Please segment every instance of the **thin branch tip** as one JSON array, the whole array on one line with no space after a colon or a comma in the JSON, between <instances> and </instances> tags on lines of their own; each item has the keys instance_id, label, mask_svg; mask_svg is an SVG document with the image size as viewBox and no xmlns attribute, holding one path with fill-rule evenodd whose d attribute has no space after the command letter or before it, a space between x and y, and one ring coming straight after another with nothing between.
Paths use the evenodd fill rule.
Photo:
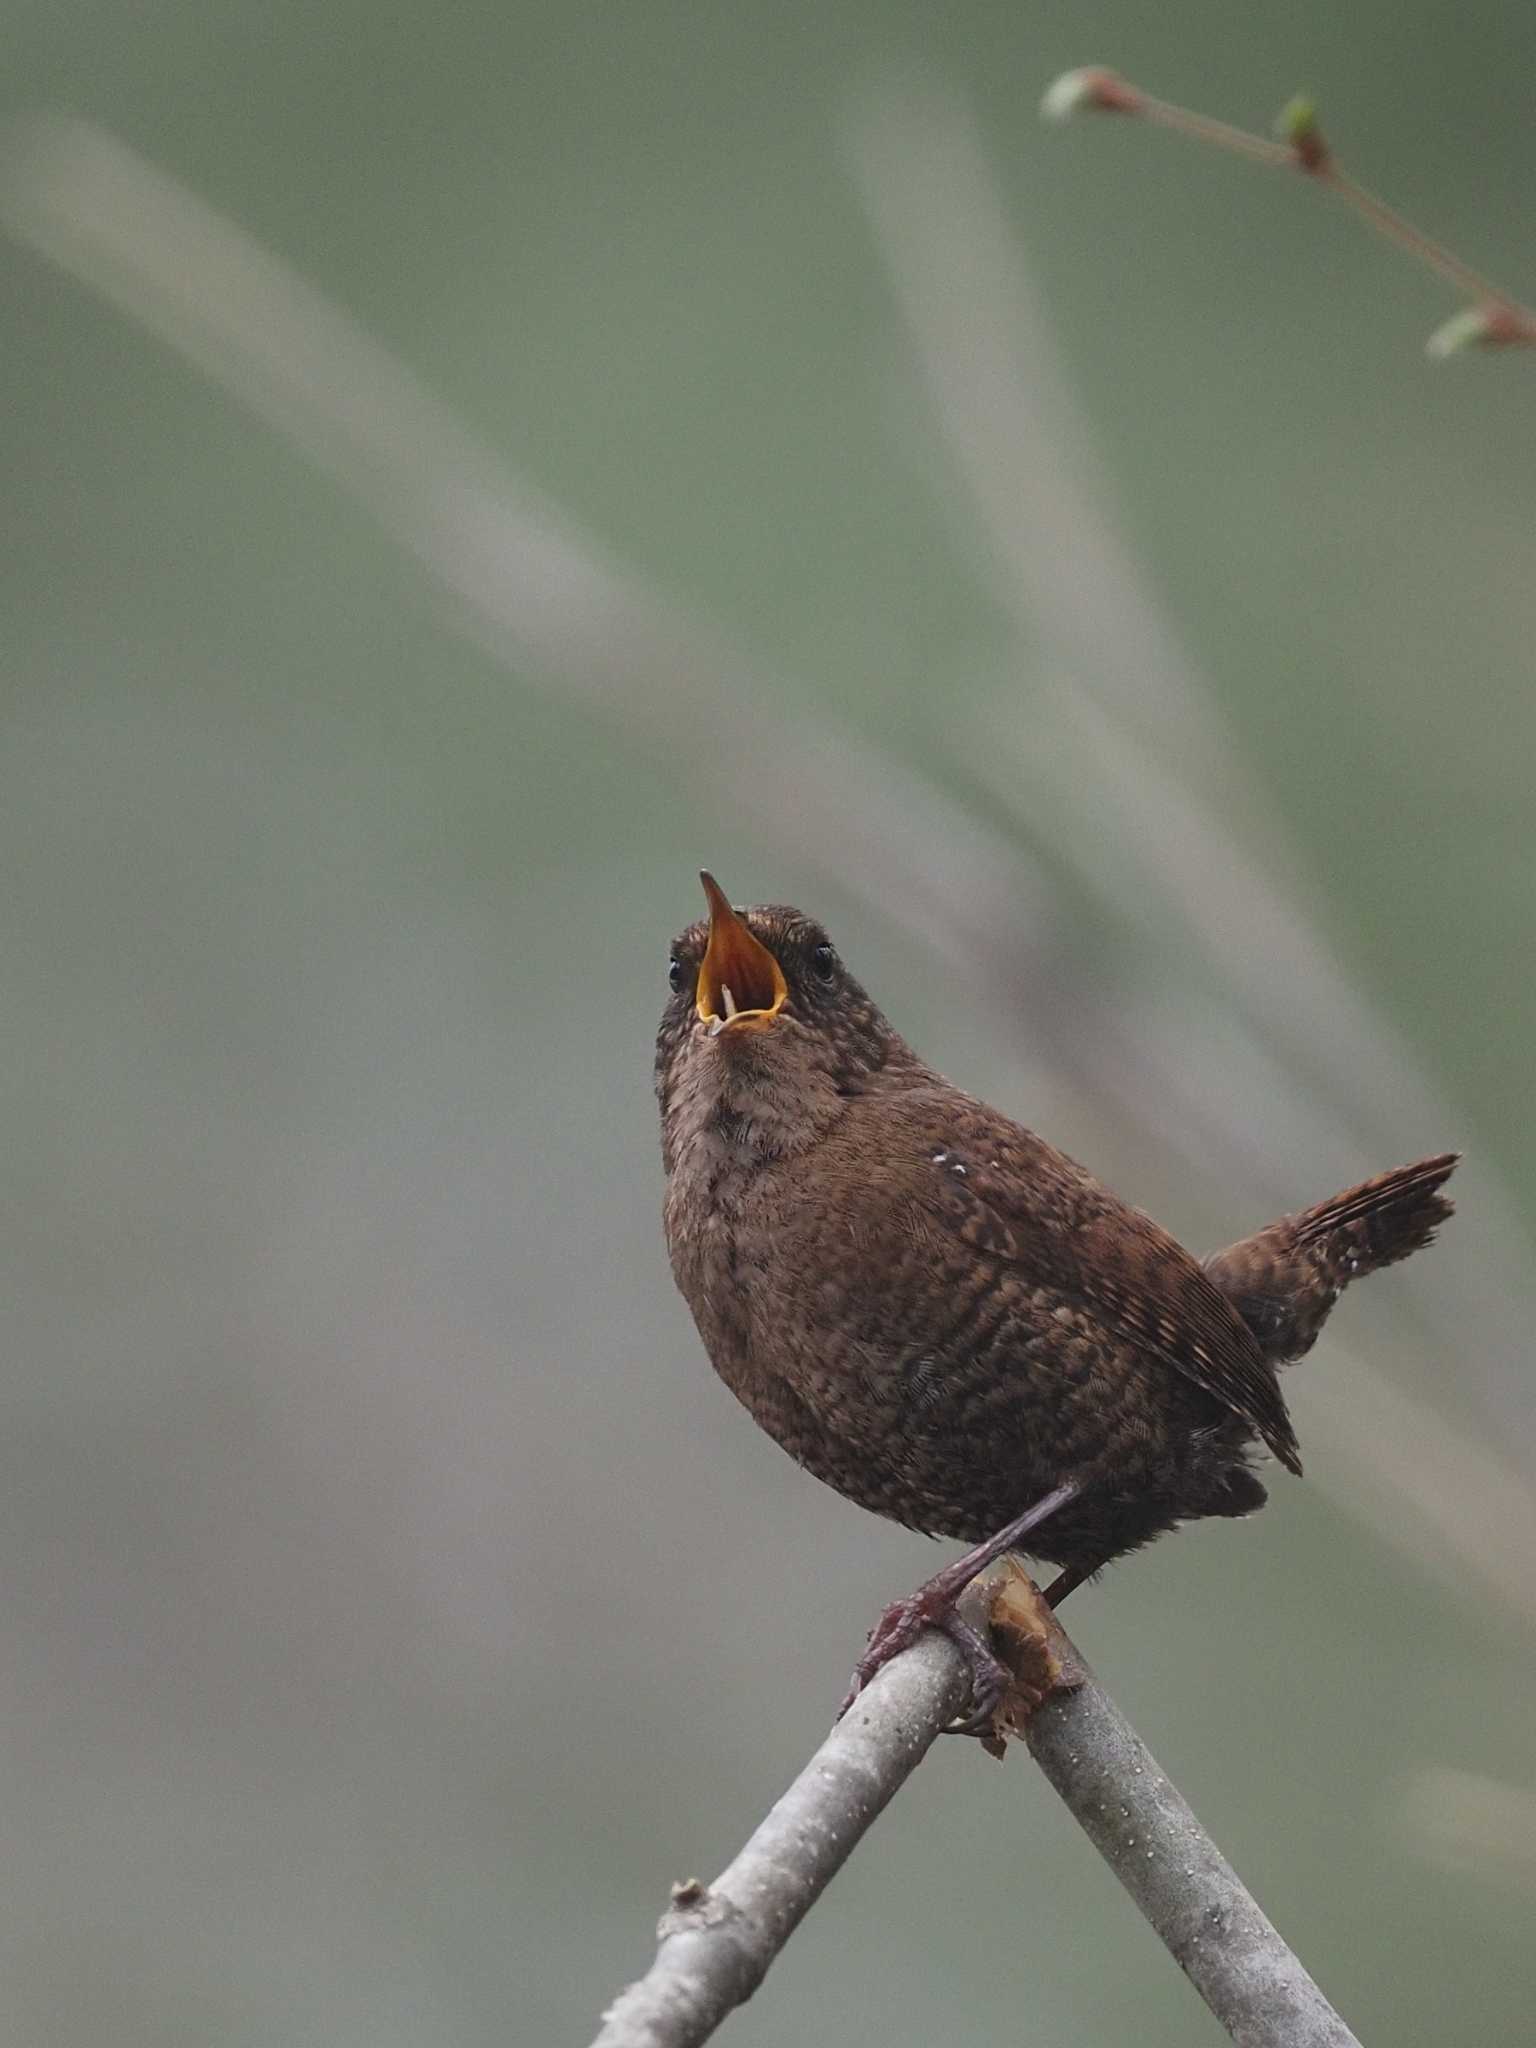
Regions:
<instances>
[{"instance_id":1,"label":"thin branch tip","mask_svg":"<svg viewBox=\"0 0 1536 2048\"><path fill-rule=\"evenodd\" d=\"M1118 74L1104 67L1088 66L1065 72L1055 79L1042 97L1040 111L1045 120L1063 123L1084 112L1136 114L1142 111L1143 95Z\"/></svg>"},{"instance_id":2,"label":"thin branch tip","mask_svg":"<svg viewBox=\"0 0 1536 2048\"><path fill-rule=\"evenodd\" d=\"M1497 288L1456 255L1343 172L1320 127L1315 103L1308 95L1293 96L1276 119L1273 140L1142 92L1106 70L1091 68L1064 74L1047 90L1041 111L1061 121L1086 108L1138 112L1150 121L1193 139L1270 165L1297 168L1331 190L1374 233L1400 247L1433 274L1456 288L1474 304L1433 332L1425 349L1437 361L1472 347L1529 346L1536 342L1536 313Z\"/></svg>"},{"instance_id":3,"label":"thin branch tip","mask_svg":"<svg viewBox=\"0 0 1536 2048\"><path fill-rule=\"evenodd\" d=\"M1468 307L1452 316L1431 334L1425 345L1425 352L1432 360L1441 361L1470 350L1536 345L1536 321L1521 308L1512 305L1497 304Z\"/></svg>"}]
</instances>

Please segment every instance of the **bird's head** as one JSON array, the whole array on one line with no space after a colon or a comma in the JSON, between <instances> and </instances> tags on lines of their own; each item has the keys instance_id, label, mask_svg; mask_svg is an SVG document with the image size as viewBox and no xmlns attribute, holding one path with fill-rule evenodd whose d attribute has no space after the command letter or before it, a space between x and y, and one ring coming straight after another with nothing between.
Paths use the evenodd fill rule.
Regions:
<instances>
[{"instance_id":1,"label":"bird's head","mask_svg":"<svg viewBox=\"0 0 1536 2048\"><path fill-rule=\"evenodd\" d=\"M669 996L658 1033L656 1071L669 1167L673 1148L667 1129L679 1120L710 1119L745 1130L764 1152L783 1153L811 1141L837 1114L843 1102L884 1069L901 1042L867 994L846 970L823 926L784 904L734 909L712 875L701 874L709 915L681 932L671 947L668 963Z\"/></svg>"}]
</instances>

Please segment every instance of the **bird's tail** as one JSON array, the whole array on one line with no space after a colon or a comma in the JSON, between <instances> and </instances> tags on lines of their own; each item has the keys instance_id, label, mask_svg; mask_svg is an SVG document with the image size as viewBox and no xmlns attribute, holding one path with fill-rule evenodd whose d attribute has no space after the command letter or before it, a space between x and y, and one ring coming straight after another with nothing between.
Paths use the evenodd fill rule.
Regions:
<instances>
[{"instance_id":1,"label":"bird's tail","mask_svg":"<svg viewBox=\"0 0 1536 2048\"><path fill-rule=\"evenodd\" d=\"M1453 1204L1441 1191L1461 1155L1448 1152L1387 1172L1278 1222L1206 1260L1207 1272L1247 1321L1273 1364L1299 1358L1313 1343L1339 1293L1354 1280L1408 1256L1431 1242L1439 1225L1451 1215Z\"/></svg>"},{"instance_id":2,"label":"bird's tail","mask_svg":"<svg viewBox=\"0 0 1536 2048\"><path fill-rule=\"evenodd\" d=\"M1440 1191L1461 1155L1450 1152L1384 1173L1291 1218L1296 1244L1312 1248L1337 1286L1406 1257L1431 1242L1439 1225L1451 1215L1454 1205Z\"/></svg>"}]
</instances>

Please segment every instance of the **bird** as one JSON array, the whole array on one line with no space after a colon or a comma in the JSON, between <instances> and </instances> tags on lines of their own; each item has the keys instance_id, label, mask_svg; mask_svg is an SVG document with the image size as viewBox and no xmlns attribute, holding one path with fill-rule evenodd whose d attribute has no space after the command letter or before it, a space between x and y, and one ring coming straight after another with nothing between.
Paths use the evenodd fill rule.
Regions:
<instances>
[{"instance_id":1,"label":"bird","mask_svg":"<svg viewBox=\"0 0 1536 2048\"><path fill-rule=\"evenodd\" d=\"M1250 1515L1268 1496L1255 1466L1267 1453L1296 1476L1303 1467L1277 1371L1309 1350L1346 1286L1427 1246L1453 1209L1442 1189L1460 1156L1449 1151L1385 1173L1275 1222L1203 1260L1044 1138L946 1080L910 1047L847 968L822 924L786 904L736 908L705 870L706 914L673 941L654 1065L665 1176L664 1227L672 1271L715 1370L762 1428L800 1464L854 1503L912 1529L973 1546L882 1614L857 1665L845 1708L878 1669L932 1626L951 1636L967 1662L973 1698L957 1729L986 1733L1006 1682L1002 1664L955 1604L974 1576L1007 1551L1060 1568L1044 1599L1053 1607L1102 1568L1189 1520Z\"/></svg>"}]
</instances>

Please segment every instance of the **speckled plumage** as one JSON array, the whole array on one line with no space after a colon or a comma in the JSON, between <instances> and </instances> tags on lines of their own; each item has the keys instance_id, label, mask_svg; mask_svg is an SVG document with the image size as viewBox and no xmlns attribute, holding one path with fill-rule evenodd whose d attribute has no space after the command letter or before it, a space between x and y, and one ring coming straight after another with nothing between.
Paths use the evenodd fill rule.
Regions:
<instances>
[{"instance_id":1,"label":"speckled plumage","mask_svg":"<svg viewBox=\"0 0 1536 2048\"><path fill-rule=\"evenodd\" d=\"M1201 1262L1043 1139L948 1083L918 1059L832 953L823 928L790 907L766 905L739 915L781 968L788 995L769 1023L750 1029L701 1020L695 1001L709 926L693 924L673 946L675 991L664 1012L656 1051L672 1269L716 1369L766 1431L801 1463L853 1501L911 1527L972 1542L990 1535L1067 1479L1081 1491L1031 1534L1030 1551L1082 1575L1190 1518L1247 1513L1266 1498L1249 1462L1261 1442L1294 1472L1301 1466L1275 1367L1308 1348L1343 1284L1426 1243L1450 1205L1437 1191L1455 1163L1451 1154L1379 1179Z\"/></svg>"}]
</instances>

